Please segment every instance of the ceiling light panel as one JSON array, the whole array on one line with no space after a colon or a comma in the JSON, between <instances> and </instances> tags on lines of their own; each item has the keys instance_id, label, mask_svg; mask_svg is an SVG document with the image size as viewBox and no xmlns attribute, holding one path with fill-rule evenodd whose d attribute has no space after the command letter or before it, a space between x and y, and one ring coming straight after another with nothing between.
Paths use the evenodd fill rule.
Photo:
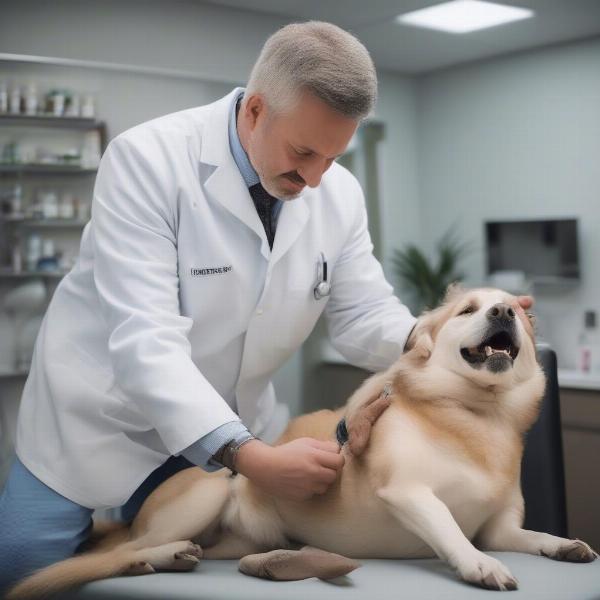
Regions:
<instances>
[{"instance_id":1,"label":"ceiling light panel","mask_svg":"<svg viewBox=\"0 0 600 600\"><path fill-rule=\"evenodd\" d=\"M396 20L402 24L438 30L456 34L463 34L512 22L532 17L535 13L531 10L523 8L503 5L479 0L455 0L397 16Z\"/></svg>"}]
</instances>

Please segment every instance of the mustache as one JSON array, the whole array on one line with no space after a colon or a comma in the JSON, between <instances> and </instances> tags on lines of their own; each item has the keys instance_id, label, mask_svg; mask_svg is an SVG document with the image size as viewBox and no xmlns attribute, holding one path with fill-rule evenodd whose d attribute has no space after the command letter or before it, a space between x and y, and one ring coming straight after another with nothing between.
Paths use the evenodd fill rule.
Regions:
<instances>
[{"instance_id":1,"label":"mustache","mask_svg":"<svg viewBox=\"0 0 600 600\"><path fill-rule=\"evenodd\" d=\"M306 183L302 177L298 174L295 172L287 172L289 173L284 173L283 176L291 180L296 183L303 185L306 185Z\"/></svg>"}]
</instances>

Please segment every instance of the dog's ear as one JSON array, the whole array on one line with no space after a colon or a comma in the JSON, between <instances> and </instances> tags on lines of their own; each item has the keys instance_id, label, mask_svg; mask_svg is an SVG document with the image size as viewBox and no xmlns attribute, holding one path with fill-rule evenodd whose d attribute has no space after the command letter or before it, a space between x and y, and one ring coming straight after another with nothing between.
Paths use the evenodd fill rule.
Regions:
<instances>
[{"instance_id":1,"label":"dog's ear","mask_svg":"<svg viewBox=\"0 0 600 600\"><path fill-rule=\"evenodd\" d=\"M432 310L424 312L419 318L409 337L404 350L416 358L427 360L432 354L434 343L433 339L436 323L444 319L453 304L457 301L459 297L465 294L467 290L461 286L460 282L455 282L450 284L447 288L443 302L440 306Z\"/></svg>"},{"instance_id":2,"label":"dog's ear","mask_svg":"<svg viewBox=\"0 0 600 600\"><path fill-rule=\"evenodd\" d=\"M432 335L434 318L433 313L436 311L431 311L423 314L417 321L410 335L406 345L406 352L416 358L428 360L433 350L433 342Z\"/></svg>"},{"instance_id":3,"label":"dog's ear","mask_svg":"<svg viewBox=\"0 0 600 600\"><path fill-rule=\"evenodd\" d=\"M453 302L460 296L464 294L467 291L458 280L448 285L444 297L443 304L447 304Z\"/></svg>"}]
</instances>

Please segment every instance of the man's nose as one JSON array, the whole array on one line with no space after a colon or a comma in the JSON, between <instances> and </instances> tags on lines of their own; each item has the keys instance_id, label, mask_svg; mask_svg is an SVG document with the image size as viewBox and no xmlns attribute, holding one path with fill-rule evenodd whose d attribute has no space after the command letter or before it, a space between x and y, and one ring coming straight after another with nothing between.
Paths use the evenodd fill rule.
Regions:
<instances>
[{"instance_id":1,"label":"man's nose","mask_svg":"<svg viewBox=\"0 0 600 600\"><path fill-rule=\"evenodd\" d=\"M515 312L513 308L509 305L505 303L498 303L493 306L487 311L486 315L489 320L504 320L508 322L512 322L515 318Z\"/></svg>"},{"instance_id":2,"label":"man's nose","mask_svg":"<svg viewBox=\"0 0 600 600\"><path fill-rule=\"evenodd\" d=\"M309 187L313 188L318 186L324 173L330 165L330 161L314 161L311 165L307 164L302 167L297 169L298 174L301 176Z\"/></svg>"}]
</instances>

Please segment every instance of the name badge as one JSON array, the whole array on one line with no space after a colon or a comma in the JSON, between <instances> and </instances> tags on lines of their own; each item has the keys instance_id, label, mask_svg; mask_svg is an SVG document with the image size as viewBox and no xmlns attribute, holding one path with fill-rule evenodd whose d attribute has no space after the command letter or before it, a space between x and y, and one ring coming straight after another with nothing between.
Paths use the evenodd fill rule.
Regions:
<instances>
[{"instance_id":1,"label":"name badge","mask_svg":"<svg viewBox=\"0 0 600 600\"><path fill-rule=\"evenodd\" d=\"M191 267L190 272L192 277L200 276L215 275L224 274L232 271L232 265L225 266L215 267L201 268L197 268Z\"/></svg>"}]
</instances>

